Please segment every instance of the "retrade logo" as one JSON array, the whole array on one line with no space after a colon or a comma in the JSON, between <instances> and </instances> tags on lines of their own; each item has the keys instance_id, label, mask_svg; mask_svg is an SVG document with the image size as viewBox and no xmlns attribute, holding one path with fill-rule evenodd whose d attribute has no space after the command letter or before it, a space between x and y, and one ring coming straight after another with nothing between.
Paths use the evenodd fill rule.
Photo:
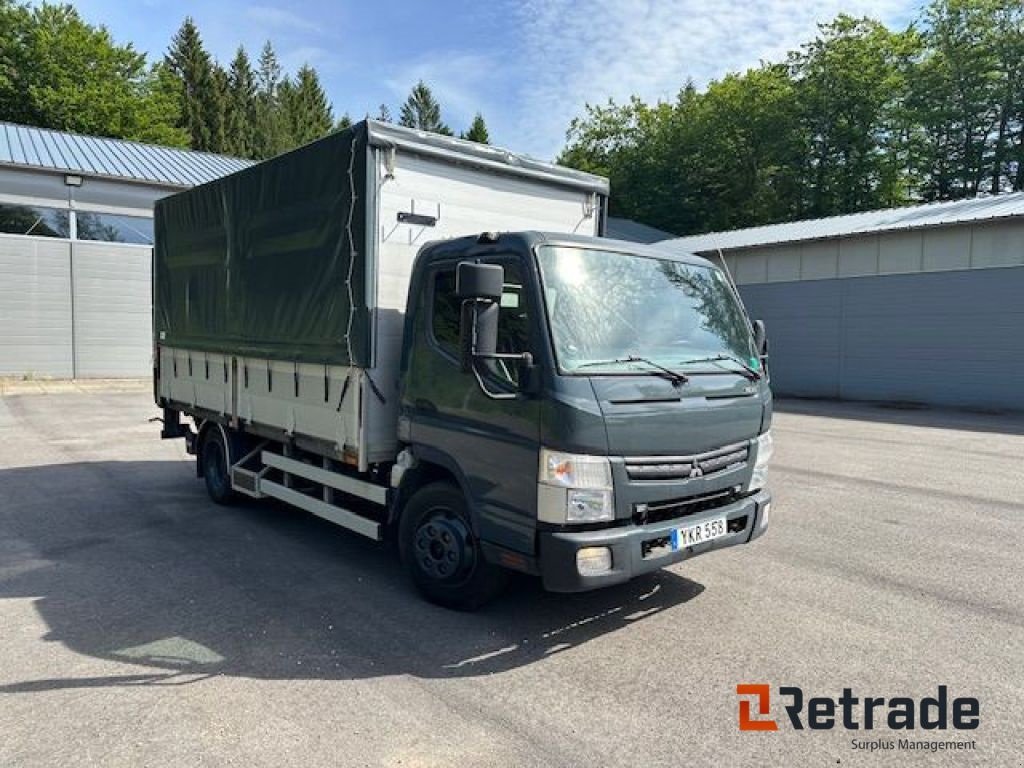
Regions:
<instances>
[{"instance_id":1,"label":"retrade logo","mask_svg":"<svg viewBox=\"0 0 1024 768\"><path fill-rule=\"evenodd\" d=\"M739 706L739 727L741 731L774 731L778 729L777 723L772 719L753 719L751 712L751 699L740 699ZM770 686L766 684L737 684L736 693L741 696L754 696L757 704L757 713L762 716L768 715L770 711Z\"/></svg>"},{"instance_id":2,"label":"retrade logo","mask_svg":"<svg viewBox=\"0 0 1024 768\"><path fill-rule=\"evenodd\" d=\"M939 685L935 696L927 696L918 700L910 697L855 696L852 688L843 688L840 697L823 696L805 697L803 690L795 686L779 686L778 696L791 727L795 730L831 730L837 727L849 730L872 730L877 727L892 730L912 730L919 728L926 730L974 730L980 726L980 704L977 698L967 697L950 698L947 685ZM771 686L763 683L755 684L737 684L739 730L744 731L779 731L779 723L772 717Z\"/></svg>"}]
</instances>

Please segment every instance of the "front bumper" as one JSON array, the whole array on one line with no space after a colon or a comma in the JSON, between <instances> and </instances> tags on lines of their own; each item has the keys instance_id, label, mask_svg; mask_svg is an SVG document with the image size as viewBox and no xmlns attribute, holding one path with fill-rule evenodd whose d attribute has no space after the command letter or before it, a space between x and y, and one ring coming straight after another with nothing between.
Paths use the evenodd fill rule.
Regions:
<instances>
[{"instance_id":1,"label":"front bumper","mask_svg":"<svg viewBox=\"0 0 1024 768\"><path fill-rule=\"evenodd\" d=\"M624 582L638 575L715 550L747 543L761 536L767 528L766 511L772 497L766 489L728 505L687 516L646 525L631 525L591 531L541 531L539 535L539 568L545 589L557 592L572 592L583 591ZM725 516L730 532L714 541L675 551L662 547L647 551L651 543L668 537L673 528L692 525ZM612 569L599 575L583 576L578 571L576 554L581 547L610 547L612 554Z\"/></svg>"}]
</instances>

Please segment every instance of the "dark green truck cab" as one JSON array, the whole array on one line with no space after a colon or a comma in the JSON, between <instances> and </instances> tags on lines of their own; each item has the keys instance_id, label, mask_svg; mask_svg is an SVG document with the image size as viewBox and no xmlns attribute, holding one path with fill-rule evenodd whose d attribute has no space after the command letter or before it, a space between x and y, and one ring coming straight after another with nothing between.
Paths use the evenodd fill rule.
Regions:
<instances>
[{"instance_id":1,"label":"dark green truck cab","mask_svg":"<svg viewBox=\"0 0 1024 768\"><path fill-rule=\"evenodd\" d=\"M400 517L408 500L403 487L424 488L423 473L454 479L466 506L453 510L455 496L433 500L434 510L420 513L404 537L403 555L427 595L448 603L481 597L501 582L492 569L504 567L539 575L550 591L580 591L608 585L717 549L748 543L765 533L770 502L764 479L771 448L772 399L765 365L763 327L749 322L726 274L705 259L607 239L526 232L463 238L425 245L416 260L410 285L401 365L399 439L403 448L391 478L393 515Z\"/></svg>"}]
</instances>

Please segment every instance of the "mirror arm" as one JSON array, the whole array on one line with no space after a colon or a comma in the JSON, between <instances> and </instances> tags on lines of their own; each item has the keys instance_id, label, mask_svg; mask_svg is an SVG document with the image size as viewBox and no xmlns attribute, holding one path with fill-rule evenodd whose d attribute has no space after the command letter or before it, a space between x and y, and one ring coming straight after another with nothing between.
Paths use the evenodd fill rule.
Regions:
<instances>
[{"instance_id":1,"label":"mirror arm","mask_svg":"<svg viewBox=\"0 0 1024 768\"><path fill-rule=\"evenodd\" d=\"M473 358L472 370L481 391L489 398L495 400L504 400L517 399L520 393L509 393L493 392L488 389L476 365L476 361L482 359L498 360L503 359L524 361L528 364L532 364L533 360L532 354L528 352L520 353L509 353L477 354L474 349L471 353Z\"/></svg>"}]
</instances>

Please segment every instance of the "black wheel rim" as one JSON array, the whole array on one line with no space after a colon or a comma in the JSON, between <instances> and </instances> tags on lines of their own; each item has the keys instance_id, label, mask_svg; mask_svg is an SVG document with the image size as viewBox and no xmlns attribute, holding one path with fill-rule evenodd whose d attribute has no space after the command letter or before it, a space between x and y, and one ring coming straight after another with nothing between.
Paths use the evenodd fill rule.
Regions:
<instances>
[{"instance_id":1,"label":"black wheel rim","mask_svg":"<svg viewBox=\"0 0 1024 768\"><path fill-rule=\"evenodd\" d=\"M451 510L444 508L434 508L429 511L415 533L413 543L415 559L420 570L432 580L447 584L457 584L466 580L470 575L476 563L477 554L470 530L464 521Z\"/></svg>"},{"instance_id":2,"label":"black wheel rim","mask_svg":"<svg viewBox=\"0 0 1024 768\"><path fill-rule=\"evenodd\" d=\"M223 448L216 440L210 442L206 448L207 454L207 459L206 463L208 475L211 482L218 490L223 488L226 482L227 471L226 464L226 460Z\"/></svg>"}]
</instances>

